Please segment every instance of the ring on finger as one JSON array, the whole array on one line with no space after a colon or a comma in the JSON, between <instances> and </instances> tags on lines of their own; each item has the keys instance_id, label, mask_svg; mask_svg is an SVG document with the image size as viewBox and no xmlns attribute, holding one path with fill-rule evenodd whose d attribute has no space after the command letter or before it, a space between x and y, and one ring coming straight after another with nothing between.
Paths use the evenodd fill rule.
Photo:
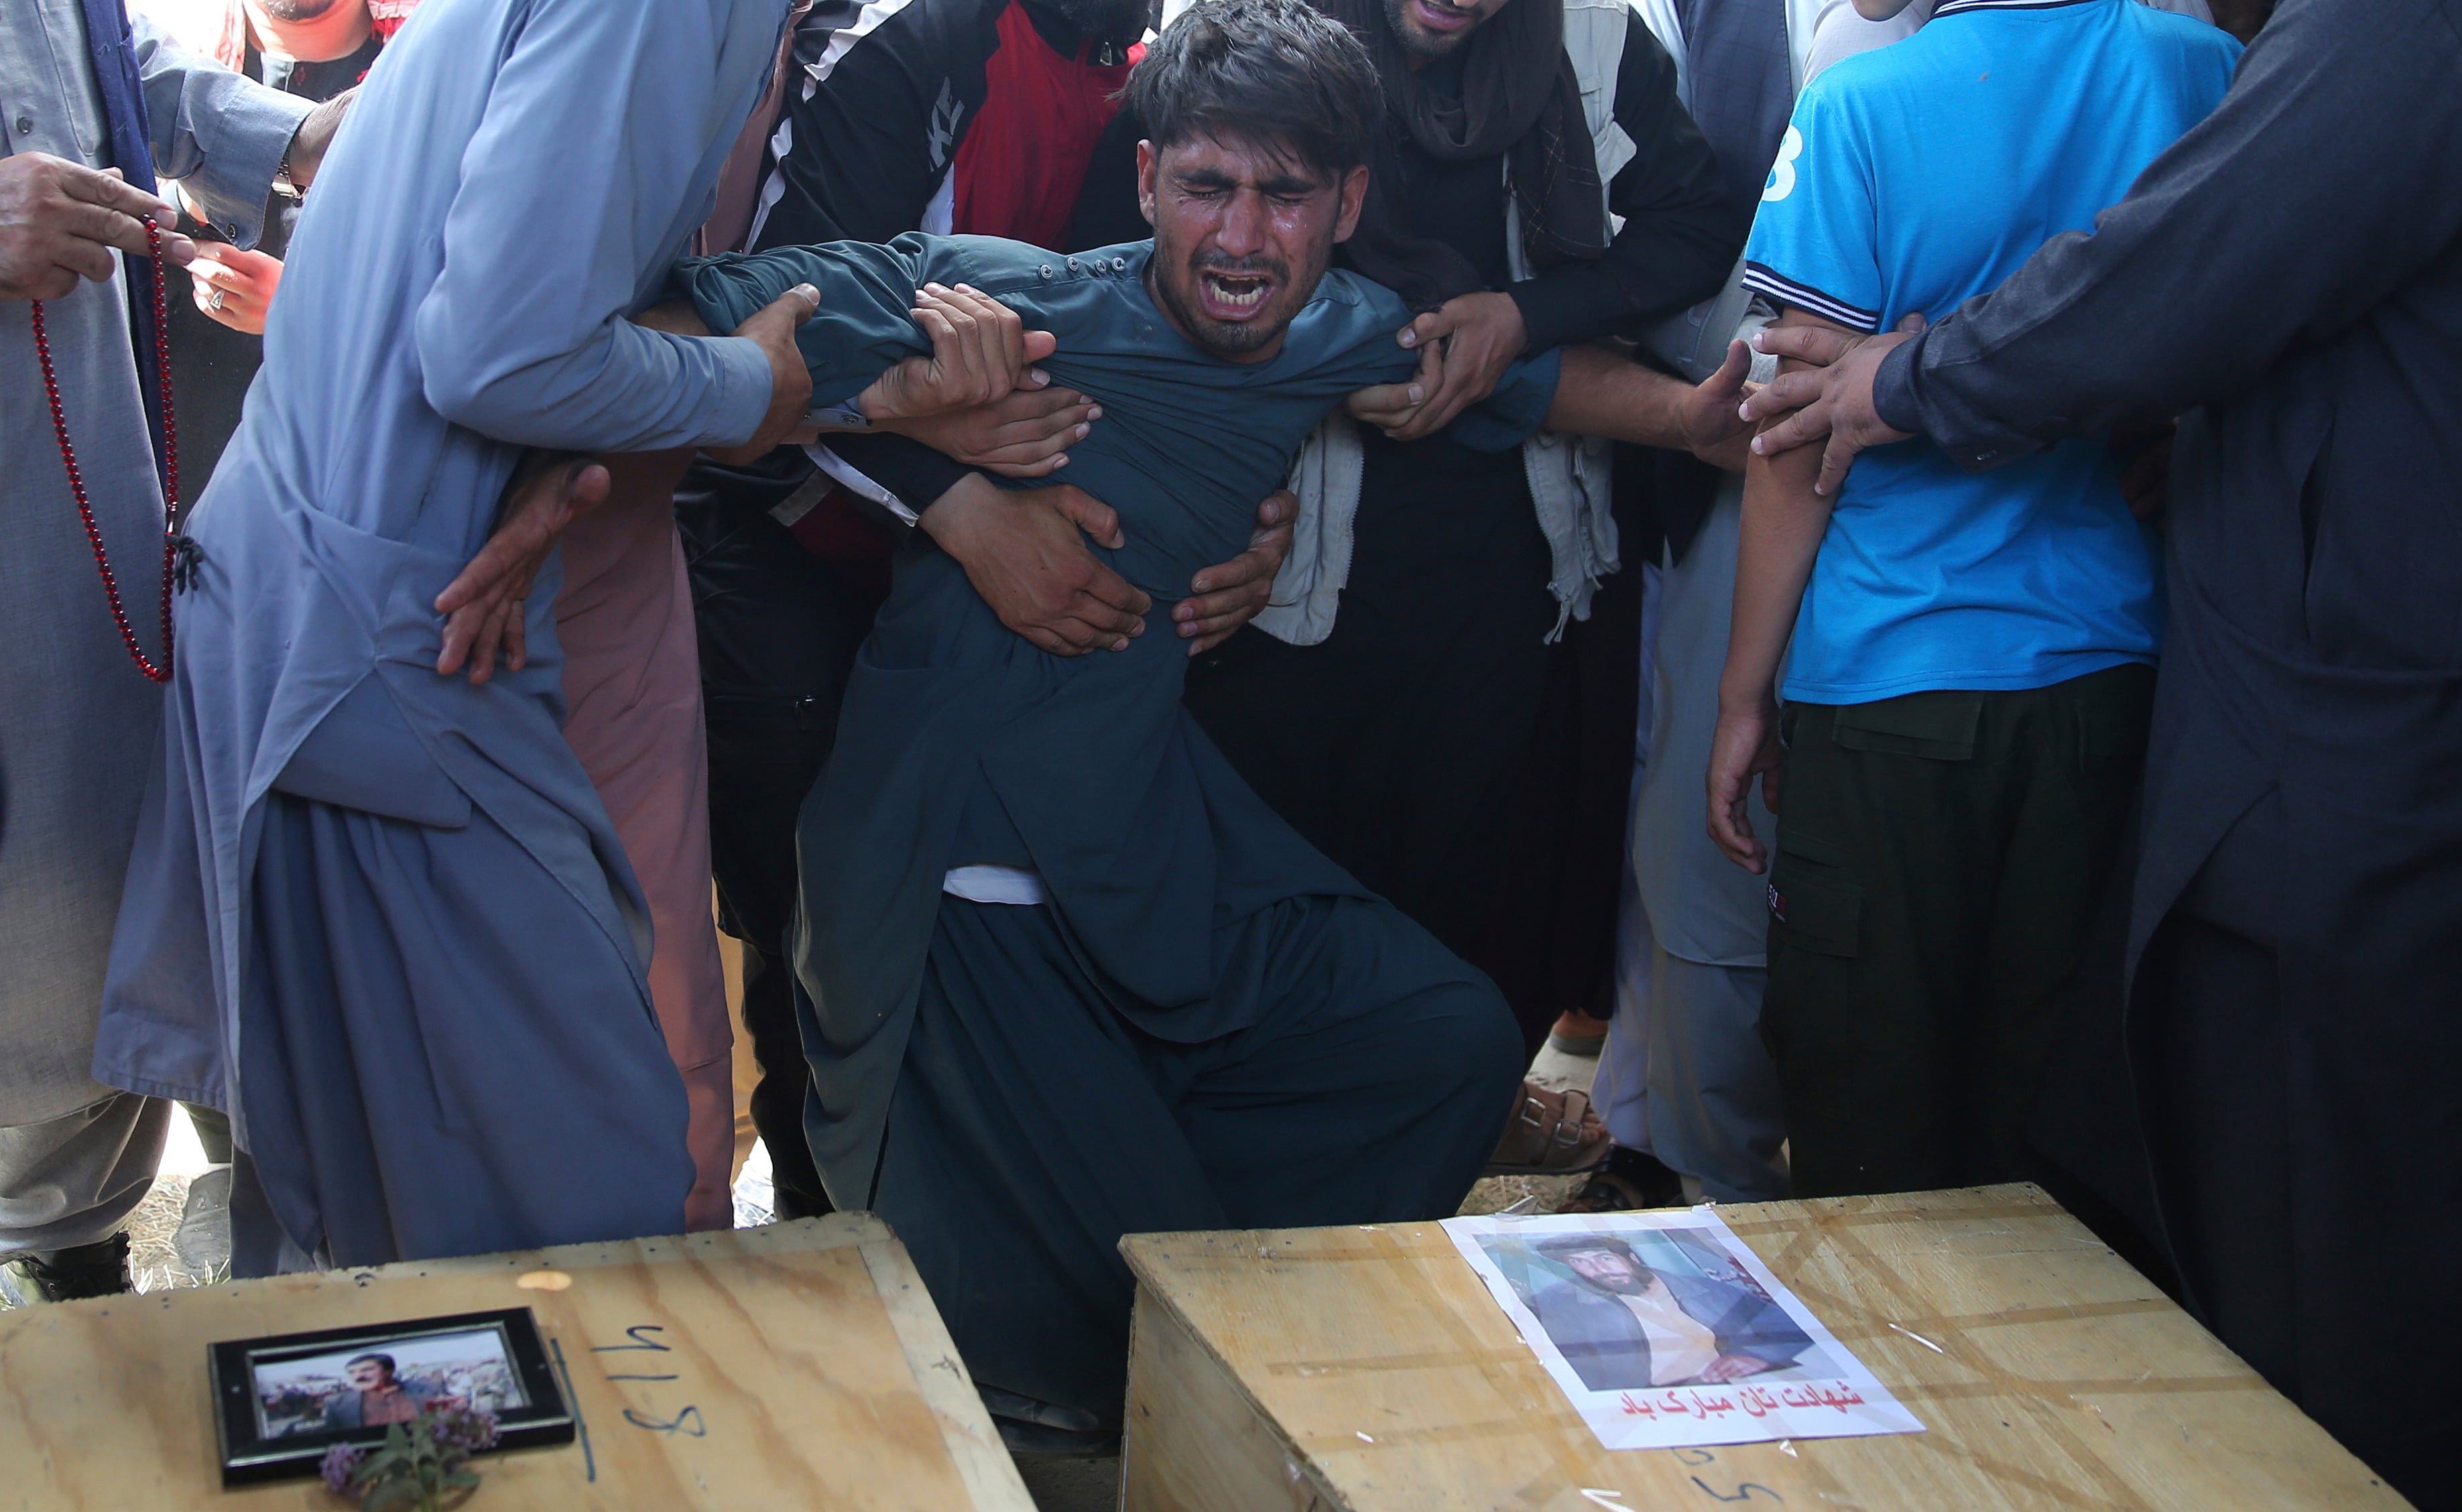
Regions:
<instances>
[{"instance_id":1,"label":"ring on finger","mask_svg":"<svg viewBox=\"0 0 2462 1512\"><path fill-rule=\"evenodd\" d=\"M208 297L207 304L208 309L218 312L224 310L227 302L227 294L225 291L220 289L215 289Z\"/></svg>"}]
</instances>

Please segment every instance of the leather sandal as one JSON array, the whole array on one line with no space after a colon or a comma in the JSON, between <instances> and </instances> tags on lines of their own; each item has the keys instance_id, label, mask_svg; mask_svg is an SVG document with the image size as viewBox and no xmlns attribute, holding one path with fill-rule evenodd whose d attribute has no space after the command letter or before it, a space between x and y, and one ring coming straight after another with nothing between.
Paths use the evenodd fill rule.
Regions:
<instances>
[{"instance_id":1,"label":"leather sandal","mask_svg":"<svg viewBox=\"0 0 2462 1512\"><path fill-rule=\"evenodd\" d=\"M1592 1110L1588 1093L1578 1090L1551 1091L1525 1080L1517 1105L1484 1174L1488 1176L1523 1175L1562 1176L1587 1172L1602 1163L1613 1148L1606 1128Z\"/></svg>"},{"instance_id":2,"label":"leather sandal","mask_svg":"<svg viewBox=\"0 0 2462 1512\"><path fill-rule=\"evenodd\" d=\"M1604 1214L1685 1206L1682 1177L1649 1153L1618 1147L1578 1192L1554 1211L1561 1214Z\"/></svg>"}]
</instances>

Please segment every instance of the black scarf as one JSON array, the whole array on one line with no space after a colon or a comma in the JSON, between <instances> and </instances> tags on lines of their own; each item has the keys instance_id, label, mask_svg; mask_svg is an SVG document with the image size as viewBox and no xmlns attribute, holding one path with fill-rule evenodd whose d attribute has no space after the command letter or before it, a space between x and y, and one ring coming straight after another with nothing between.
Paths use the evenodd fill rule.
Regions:
<instances>
[{"instance_id":1,"label":"black scarf","mask_svg":"<svg viewBox=\"0 0 2462 1512\"><path fill-rule=\"evenodd\" d=\"M1467 37L1460 97L1438 96L1415 74L1385 12L1386 0L1311 0L1318 9L1343 23L1366 45L1379 69L1387 102L1384 129L1371 150L1370 185L1358 227L1347 246L1352 268L1397 292L1413 309L1425 310L1485 286L1475 267L1449 245L1419 233L1402 189L1398 151L1406 139L1442 162L1509 155L1509 181L1533 268L1603 255L1609 239L1602 187L1573 69L1564 48L1562 0L1511 0Z\"/></svg>"}]
</instances>

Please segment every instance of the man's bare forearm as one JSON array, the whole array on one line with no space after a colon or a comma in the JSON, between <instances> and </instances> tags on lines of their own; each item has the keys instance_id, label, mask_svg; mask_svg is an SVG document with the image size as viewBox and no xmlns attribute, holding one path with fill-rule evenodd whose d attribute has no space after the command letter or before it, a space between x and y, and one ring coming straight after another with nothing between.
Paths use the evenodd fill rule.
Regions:
<instances>
[{"instance_id":1,"label":"man's bare forearm","mask_svg":"<svg viewBox=\"0 0 2462 1512\"><path fill-rule=\"evenodd\" d=\"M1680 450L1692 449L1683 421L1683 404L1695 390L1681 379L1590 345L1565 348L1559 385L1544 423L1548 430Z\"/></svg>"},{"instance_id":2,"label":"man's bare forearm","mask_svg":"<svg viewBox=\"0 0 2462 1512\"><path fill-rule=\"evenodd\" d=\"M594 459L609 469L611 483L607 504L618 507L634 505L654 508L671 507L674 492L698 452L688 447L663 451L601 456Z\"/></svg>"},{"instance_id":3,"label":"man's bare forearm","mask_svg":"<svg viewBox=\"0 0 2462 1512\"><path fill-rule=\"evenodd\" d=\"M630 317L633 323L653 330L678 335L705 336L713 334L702 320L690 301L685 299L672 299L653 306Z\"/></svg>"},{"instance_id":4,"label":"man's bare forearm","mask_svg":"<svg viewBox=\"0 0 2462 1512\"><path fill-rule=\"evenodd\" d=\"M1730 648L1720 692L1722 708L1756 707L1774 698L1773 683L1801 608L1801 601L1830 518L1835 497L1816 491L1823 470L1819 447L1803 447L1765 457L1755 453L1747 462ZM1814 326L1847 335L1844 328L1792 307L1782 313L1778 327ZM1785 423L1790 415L1770 416L1764 430ZM1782 362L1782 374L1802 369L1803 362Z\"/></svg>"},{"instance_id":5,"label":"man's bare forearm","mask_svg":"<svg viewBox=\"0 0 2462 1512\"><path fill-rule=\"evenodd\" d=\"M1771 698L1781 660L1800 611L1802 598L1830 517L1832 501L1813 491L1821 462L1816 449L1802 448L1771 458L1753 456L1747 463L1730 644L1719 694L1722 707L1756 707Z\"/></svg>"}]
</instances>

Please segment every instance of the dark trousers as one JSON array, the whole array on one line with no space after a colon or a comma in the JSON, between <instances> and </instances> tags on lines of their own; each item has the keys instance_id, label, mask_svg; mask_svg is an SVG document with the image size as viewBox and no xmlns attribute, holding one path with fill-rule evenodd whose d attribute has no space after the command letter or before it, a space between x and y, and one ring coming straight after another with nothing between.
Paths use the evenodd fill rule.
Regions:
<instances>
[{"instance_id":1,"label":"dark trousers","mask_svg":"<svg viewBox=\"0 0 2462 1512\"><path fill-rule=\"evenodd\" d=\"M2191 1307L2222 1341L2426 1512L2462 1507L2462 1487L2451 1467L2462 1422L2448 1393L2386 1391L2378 1338L2407 1357L2446 1359L2455 1342L2452 1251L2434 1237L2452 1228L2451 1208L2403 1168L2450 1171L2453 1146L2402 1135L2425 1100L2382 1109L2335 1074L2335 1056L2315 1041L2319 1032L2369 1035L2375 1024L2343 1022L2285 997L2285 819L2271 795L2233 827L2149 940L2132 1012L2143 1067L2149 1140L2169 1244ZM2430 1086L2452 1069L2428 1069Z\"/></svg>"},{"instance_id":2,"label":"dark trousers","mask_svg":"<svg viewBox=\"0 0 2462 1512\"><path fill-rule=\"evenodd\" d=\"M891 1113L873 1206L903 1239L976 1383L997 1415L1088 1433L1118 1431L1134 1282L1116 1245L1124 1233L1310 1226L1451 1217L1489 1154L1520 1076L1511 1020L1494 988L1385 902L1354 897L1294 897L1217 928L1226 983L1245 983L1262 1006L1255 1023L1219 1038L1179 1044L1142 1030L1113 1004L1133 999L1093 968L1050 908L942 900Z\"/></svg>"},{"instance_id":3,"label":"dark trousers","mask_svg":"<svg viewBox=\"0 0 2462 1512\"><path fill-rule=\"evenodd\" d=\"M677 511L695 602L707 728L711 853L723 927L744 946L743 1019L761 1074L750 1100L750 1114L771 1158L778 1215L787 1219L827 1213L831 1207L804 1136L803 1112L810 1078L793 1004L793 981L784 942L797 899L796 830L800 809L832 749L845 683L882 595L874 582L813 556L785 527L737 494L763 501L762 479L752 479L732 493L680 490Z\"/></svg>"},{"instance_id":4,"label":"dark trousers","mask_svg":"<svg viewBox=\"0 0 2462 1512\"><path fill-rule=\"evenodd\" d=\"M1796 1194L1804 1197L1928 1189L2026 1177L2034 1168L2019 1137L2102 887L2106 885L2143 765L2153 671L2130 664L2031 691L1919 693L1862 705L1791 704L1784 717L1786 754L1771 886L1772 928L1762 1030L1779 1069Z\"/></svg>"},{"instance_id":5,"label":"dark trousers","mask_svg":"<svg viewBox=\"0 0 2462 1512\"><path fill-rule=\"evenodd\" d=\"M1614 1009L1620 886L1627 868L1640 700L1644 576L1637 558L1628 553L1628 567L1598 585L1587 619L1571 621L1548 648L1540 708L1515 783L1511 827L1491 907L1466 958L1490 975L1505 995L1523 1033L1525 1060L1538 1054L1560 1014L1572 1010L1605 1020ZM1636 548L1643 531L1619 508L1618 527Z\"/></svg>"}]
</instances>

